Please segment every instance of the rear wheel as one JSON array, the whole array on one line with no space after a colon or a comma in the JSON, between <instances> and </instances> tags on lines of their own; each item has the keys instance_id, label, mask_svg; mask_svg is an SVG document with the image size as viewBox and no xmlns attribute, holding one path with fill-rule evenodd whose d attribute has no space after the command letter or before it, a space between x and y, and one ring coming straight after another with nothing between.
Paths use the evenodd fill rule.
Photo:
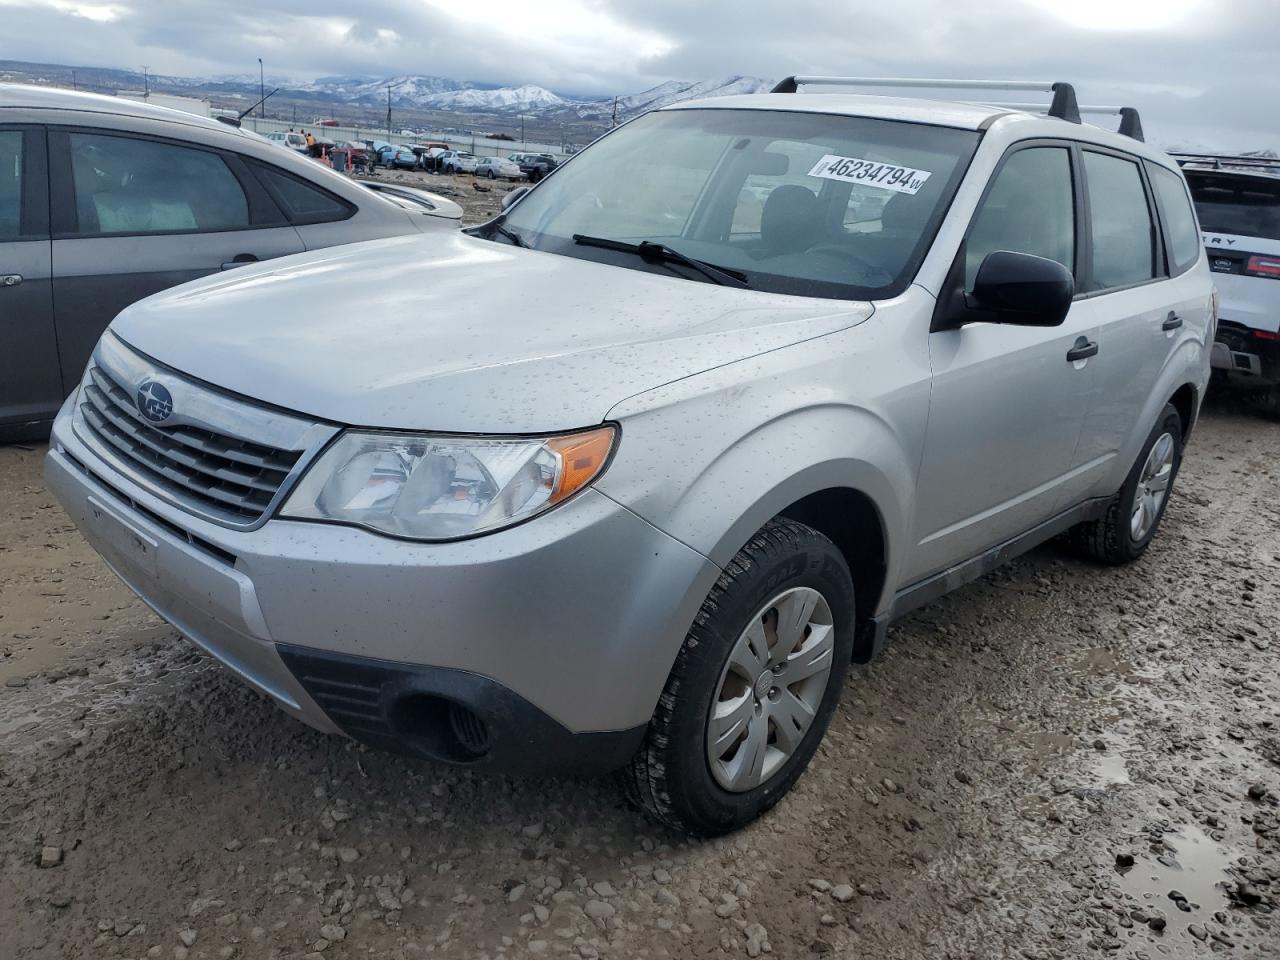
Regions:
<instances>
[{"instance_id":1,"label":"rear wheel","mask_svg":"<svg viewBox=\"0 0 1280 960\"><path fill-rule=\"evenodd\" d=\"M855 593L844 557L827 537L796 521L778 519L770 522L735 556L708 595L678 655L642 745L623 775L629 797L656 819L677 830L700 835L719 835L746 825L775 805L801 776L823 736L839 697L852 655Z\"/></svg>"},{"instance_id":2,"label":"rear wheel","mask_svg":"<svg viewBox=\"0 0 1280 960\"><path fill-rule=\"evenodd\" d=\"M1143 554L1154 537L1165 511L1181 461L1183 442L1183 433L1180 415L1172 405L1166 404L1119 493L1110 502L1102 518L1079 525L1075 531L1076 540L1087 554L1104 563L1117 564L1130 562Z\"/></svg>"}]
</instances>

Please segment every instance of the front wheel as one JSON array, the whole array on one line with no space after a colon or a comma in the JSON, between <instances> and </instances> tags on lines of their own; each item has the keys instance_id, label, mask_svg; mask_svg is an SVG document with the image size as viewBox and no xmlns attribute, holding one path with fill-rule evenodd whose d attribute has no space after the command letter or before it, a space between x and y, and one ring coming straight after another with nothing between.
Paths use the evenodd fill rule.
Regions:
<instances>
[{"instance_id":1,"label":"front wheel","mask_svg":"<svg viewBox=\"0 0 1280 960\"><path fill-rule=\"evenodd\" d=\"M1077 542L1086 554L1103 563L1120 564L1136 560L1146 551L1158 528L1167 506L1181 461L1183 448L1183 429L1180 415L1171 404L1167 404L1144 444L1122 488L1110 502L1102 518L1079 525L1074 531Z\"/></svg>"},{"instance_id":2,"label":"front wheel","mask_svg":"<svg viewBox=\"0 0 1280 960\"><path fill-rule=\"evenodd\" d=\"M703 604L676 659L641 747L622 776L629 797L649 814L673 829L704 836L723 834L744 826L774 806L801 776L823 736L839 698L852 655L855 611L852 579L842 554L830 540L808 526L784 518L771 521L730 561Z\"/></svg>"}]
</instances>

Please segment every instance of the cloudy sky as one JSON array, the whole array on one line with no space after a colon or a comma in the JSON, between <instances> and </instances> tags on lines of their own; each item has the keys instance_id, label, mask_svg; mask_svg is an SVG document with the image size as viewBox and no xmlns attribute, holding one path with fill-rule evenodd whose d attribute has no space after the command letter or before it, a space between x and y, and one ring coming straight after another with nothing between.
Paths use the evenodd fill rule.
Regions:
<instances>
[{"instance_id":1,"label":"cloudy sky","mask_svg":"<svg viewBox=\"0 0 1280 960\"><path fill-rule=\"evenodd\" d=\"M737 73L772 78L791 73L1064 79L1076 82L1082 102L1131 104L1140 107L1152 140L1191 141L1225 150L1280 146L1280 0L739 0L178 0L0 0L0 58L131 68L147 63L156 72L184 75L254 74L261 55L271 76L300 79L323 75L420 73L504 84L537 83L562 93L604 94L636 92L667 79L708 79Z\"/></svg>"}]
</instances>

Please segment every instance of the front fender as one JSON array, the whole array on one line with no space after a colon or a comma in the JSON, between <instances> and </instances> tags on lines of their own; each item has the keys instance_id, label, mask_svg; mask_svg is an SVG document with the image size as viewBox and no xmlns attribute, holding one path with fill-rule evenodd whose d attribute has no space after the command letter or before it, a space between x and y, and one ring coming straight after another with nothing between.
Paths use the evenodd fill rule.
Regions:
<instances>
[{"instance_id":1,"label":"front fender","mask_svg":"<svg viewBox=\"0 0 1280 960\"><path fill-rule=\"evenodd\" d=\"M609 415L622 423L623 433L616 458L599 485L601 491L723 567L757 530L796 501L832 487L858 490L875 504L885 534L886 586L874 603L877 614L888 607L912 519L910 513L927 414L929 389L927 357L901 350L901 330L891 323L872 331L874 322L685 379L623 403ZM879 352L879 344L894 354L891 362Z\"/></svg>"}]
</instances>

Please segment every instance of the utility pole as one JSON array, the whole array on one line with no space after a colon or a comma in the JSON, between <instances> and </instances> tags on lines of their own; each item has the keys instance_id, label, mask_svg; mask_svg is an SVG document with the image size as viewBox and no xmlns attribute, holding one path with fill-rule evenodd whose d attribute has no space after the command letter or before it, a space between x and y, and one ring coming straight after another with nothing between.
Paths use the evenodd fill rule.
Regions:
<instances>
[{"instance_id":1,"label":"utility pole","mask_svg":"<svg viewBox=\"0 0 1280 960\"><path fill-rule=\"evenodd\" d=\"M149 67L145 65L142 66L144 85L144 100L149 98L149 90L148 73Z\"/></svg>"},{"instance_id":2,"label":"utility pole","mask_svg":"<svg viewBox=\"0 0 1280 960\"><path fill-rule=\"evenodd\" d=\"M394 143L392 132L392 101L391 92L394 88L402 85L408 82L408 77L398 82L387 85L387 140Z\"/></svg>"},{"instance_id":3,"label":"utility pole","mask_svg":"<svg viewBox=\"0 0 1280 960\"><path fill-rule=\"evenodd\" d=\"M611 124L611 128L617 126L617 117L618 97L615 96L613 107Z\"/></svg>"},{"instance_id":4,"label":"utility pole","mask_svg":"<svg viewBox=\"0 0 1280 960\"><path fill-rule=\"evenodd\" d=\"M71 69L71 75L73 87L74 90L78 90L78 86L77 82L76 71Z\"/></svg>"},{"instance_id":5,"label":"utility pole","mask_svg":"<svg viewBox=\"0 0 1280 960\"><path fill-rule=\"evenodd\" d=\"M260 68L260 97L259 112L260 118L265 118L265 95L264 72L263 59L260 57L257 58Z\"/></svg>"},{"instance_id":6,"label":"utility pole","mask_svg":"<svg viewBox=\"0 0 1280 960\"><path fill-rule=\"evenodd\" d=\"M525 148L525 115L520 113L521 131L521 136L520 138L522 151Z\"/></svg>"}]
</instances>

